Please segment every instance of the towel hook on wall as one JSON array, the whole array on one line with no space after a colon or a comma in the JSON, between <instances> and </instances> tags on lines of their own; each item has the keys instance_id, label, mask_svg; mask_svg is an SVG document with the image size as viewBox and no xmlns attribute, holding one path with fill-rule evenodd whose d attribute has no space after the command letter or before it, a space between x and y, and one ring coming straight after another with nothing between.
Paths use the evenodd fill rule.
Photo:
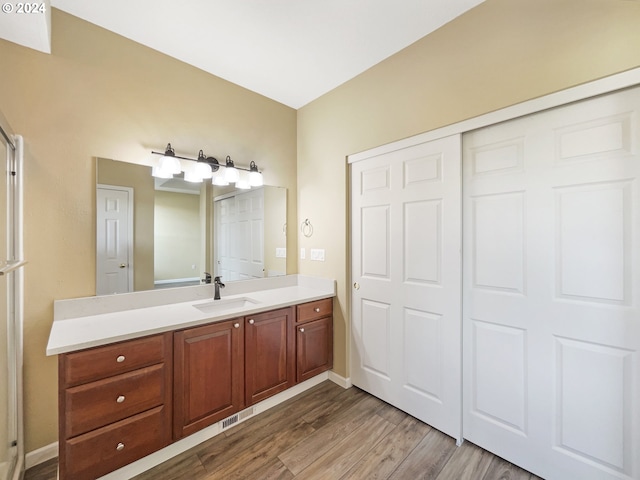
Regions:
<instances>
[{"instance_id":1,"label":"towel hook on wall","mask_svg":"<svg viewBox=\"0 0 640 480\"><path fill-rule=\"evenodd\" d=\"M307 217L301 224L301 230L302 234L306 237L311 237L313 234L313 227L309 219Z\"/></svg>"}]
</instances>

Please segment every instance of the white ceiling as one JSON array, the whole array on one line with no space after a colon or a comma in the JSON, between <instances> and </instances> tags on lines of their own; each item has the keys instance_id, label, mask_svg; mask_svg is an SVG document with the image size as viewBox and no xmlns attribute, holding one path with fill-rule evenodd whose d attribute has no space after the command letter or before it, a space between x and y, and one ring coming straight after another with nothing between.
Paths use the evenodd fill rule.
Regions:
<instances>
[{"instance_id":1,"label":"white ceiling","mask_svg":"<svg viewBox=\"0 0 640 480\"><path fill-rule=\"evenodd\" d=\"M484 0L148 0L118 0L98 1L76 0L51 0L52 6L291 107L299 108L357 75L433 31ZM25 37L21 15L0 14L0 37L43 51L49 51L19 37ZM14 26L7 26L7 18Z\"/></svg>"}]
</instances>

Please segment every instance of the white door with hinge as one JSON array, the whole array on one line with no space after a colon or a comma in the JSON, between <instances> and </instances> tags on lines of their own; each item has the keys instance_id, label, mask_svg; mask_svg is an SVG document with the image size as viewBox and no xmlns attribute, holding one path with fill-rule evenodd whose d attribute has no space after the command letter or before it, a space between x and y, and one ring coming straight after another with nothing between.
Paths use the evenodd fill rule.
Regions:
<instances>
[{"instance_id":1,"label":"white door with hinge","mask_svg":"<svg viewBox=\"0 0 640 480\"><path fill-rule=\"evenodd\" d=\"M460 295L461 247L460 136L456 135L369 158L351 164L352 321L351 376L353 384L392 404L457 439L461 436L461 314Z\"/></svg>"},{"instance_id":2,"label":"white door with hinge","mask_svg":"<svg viewBox=\"0 0 640 480\"><path fill-rule=\"evenodd\" d=\"M464 438L549 480L640 479L640 153L640 88L636 88L551 110L465 134L463 143L464 239L463 328L464 342Z\"/></svg>"},{"instance_id":3,"label":"white door with hinge","mask_svg":"<svg viewBox=\"0 0 640 480\"><path fill-rule=\"evenodd\" d=\"M98 185L96 197L97 212L96 249L96 295L133 292L133 189L126 187L103 185Z\"/></svg>"}]
</instances>

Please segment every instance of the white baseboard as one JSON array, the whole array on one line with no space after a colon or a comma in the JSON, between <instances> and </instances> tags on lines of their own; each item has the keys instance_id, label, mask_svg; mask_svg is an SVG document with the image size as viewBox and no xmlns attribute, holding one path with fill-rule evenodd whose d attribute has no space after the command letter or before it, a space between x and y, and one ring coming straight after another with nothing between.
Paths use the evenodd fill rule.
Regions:
<instances>
[{"instance_id":1,"label":"white baseboard","mask_svg":"<svg viewBox=\"0 0 640 480\"><path fill-rule=\"evenodd\" d=\"M99 480L121 480L131 478L144 472L214 437L222 432L222 421L203 429L162 449L106 475ZM297 395L330 378L330 372L325 372L306 381L296 385L253 406L254 414L238 422L239 423L271 408ZM337 380L343 378L336 375Z\"/></svg>"},{"instance_id":2,"label":"white baseboard","mask_svg":"<svg viewBox=\"0 0 640 480\"><path fill-rule=\"evenodd\" d=\"M221 433L222 429L219 422L189 436L120 469L103 476L100 480L120 480L138 475L191 448ZM253 406L255 415L264 412L328 379L334 383L346 389L351 387L351 380L330 371L316 376L287 390L265 400ZM25 465L27 469L45 462L58 456L58 441L26 454Z\"/></svg>"},{"instance_id":3,"label":"white baseboard","mask_svg":"<svg viewBox=\"0 0 640 480\"><path fill-rule=\"evenodd\" d=\"M55 442L28 453L25 456L25 470L45 462L58 456L58 442Z\"/></svg>"},{"instance_id":4,"label":"white baseboard","mask_svg":"<svg viewBox=\"0 0 640 480\"><path fill-rule=\"evenodd\" d=\"M343 388L347 389L352 387L351 379L350 378L346 378L339 375L332 371L328 371L328 379L334 383L335 383Z\"/></svg>"}]
</instances>

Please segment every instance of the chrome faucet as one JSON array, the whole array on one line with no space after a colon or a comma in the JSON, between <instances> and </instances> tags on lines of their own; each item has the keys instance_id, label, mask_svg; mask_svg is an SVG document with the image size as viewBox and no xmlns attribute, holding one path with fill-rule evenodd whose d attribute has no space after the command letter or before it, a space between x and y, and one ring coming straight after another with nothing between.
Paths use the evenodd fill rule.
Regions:
<instances>
[{"instance_id":1,"label":"chrome faucet","mask_svg":"<svg viewBox=\"0 0 640 480\"><path fill-rule=\"evenodd\" d=\"M221 282L221 277L217 275L214 279L214 300L219 300L221 299L220 292L220 288L224 288L225 284Z\"/></svg>"}]
</instances>

